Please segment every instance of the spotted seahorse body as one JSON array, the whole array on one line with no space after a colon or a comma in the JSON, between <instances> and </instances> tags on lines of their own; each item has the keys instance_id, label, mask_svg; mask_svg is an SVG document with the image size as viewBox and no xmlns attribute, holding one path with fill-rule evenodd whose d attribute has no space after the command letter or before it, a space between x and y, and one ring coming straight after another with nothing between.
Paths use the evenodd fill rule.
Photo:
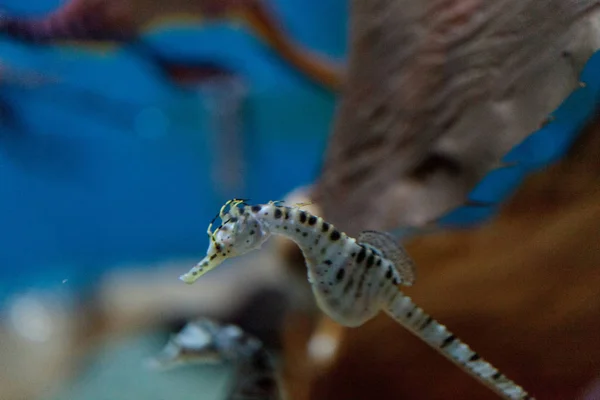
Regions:
<instances>
[{"instance_id":1,"label":"spotted seahorse body","mask_svg":"<svg viewBox=\"0 0 600 400\"><path fill-rule=\"evenodd\" d=\"M405 281L392 262L386 259L372 247L361 243L341 232L321 218L310 214L298 208L283 207L272 205L263 205L260 210L254 206L255 213L261 214L270 232L288 237L296 242L303 252L308 268L308 278L319 306L336 321L346 326L359 326L376 315L381 309L382 294L394 291L396 285Z\"/></svg>"},{"instance_id":2,"label":"spotted seahorse body","mask_svg":"<svg viewBox=\"0 0 600 400\"><path fill-rule=\"evenodd\" d=\"M224 223L211 233L211 224L208 229L211 240L206 258L180 278L190 284L226 259L237 256L258 248L273 234L285 236L298 244L305 257L308 270L308 278L320 308L329 316L340 324L351 327L359 326L372 318L382 310L479 381L506 399L533 399L524 389L509 379L460 340L445 327L426 313L398 289L397 284L410 285L414 282L414 264L410 258L391 236L375 231L363 231L357 239L350 237L319 217L313 215L297 207L287 207L274 202L260 205L247 205L241 201L229 201L221 210L219 215Z\"/></svg>"}]
</instances>

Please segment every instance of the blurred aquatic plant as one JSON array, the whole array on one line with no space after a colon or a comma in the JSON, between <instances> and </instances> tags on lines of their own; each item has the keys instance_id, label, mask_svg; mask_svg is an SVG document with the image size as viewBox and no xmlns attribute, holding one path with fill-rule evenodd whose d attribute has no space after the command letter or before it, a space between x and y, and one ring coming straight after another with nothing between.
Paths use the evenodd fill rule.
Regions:
<instances>
[{"instance_id":1,"label":"blurred aquatic plant","mask_svg":"<svg viewBox=\"0 0 600 400\"><path fill-rule=\"evenodd\" d=\"M319 56L313 54L296 42L286 33L274 14L262 0L225 0L177 1L159 5L145 0L130 0L125 2L112 0L71 0L62 7L46 16L29 18L4 15L0 19L0 31L15 38L34 43L49 43L68 40L72 41L129 43L135 48L142 51L167 70L170 62L165 59L142 39L144 33L162 25L189 20L200 23L204 20L215 20L238 21L246 25L256 34L260 36L273 51L284 61L305 76L326 88L337 90L341 84L340 66Z\"/></svg>"},{"instance_id":2,"label":"blurred aquatic plant","mask_svg":"<svg viewBox=\"0 0 600 400\"><path fill-rule=\"evenodd\" d=\"M589 59L579 75L579 87L564 100L560 106L549 115L541 128L528 136L501 158L499 165L486 174L467 196L464 204L418 227L402 227L393 231L400 237L448 228L463 228L483 223L494 215L505 200L515 193L521 183L528 176L553 164L566 155L574 142L596 115L600 106L600 52L596 52Z\"/></svg>"},{"instance_id":3,"label":"blurred aquatic plant","mask_svg":"<svg viewBox=\"0 0 600 400\"><path fill-rule=\"evenodd\" d=\"M519 167L499 169L488 177L502 187L515 187L537 157L527 147L534 142L551 152L552 142L563 151L571 140L557 140L557 136L574 137L596 105L595 86L576 90L554 125L542 130L503 160L504 155L538 128L569 94L579 87L582 67L598 47L599 30L593 12L600 3L594 0L503 1L488 3L466 0L421 2L409 0L380 0L368 2L351 1L351 40L346 89L336 118L322 171L312 194L327 216L350 232L368 228L389 230L401 226L421 226L462 203L469 192L491 170L518 160ZM475 200L492 203L493 190L481 199L482 187ZM593 77L595 69L591 63L585 74Z\"/></svg>"}]
</instances>

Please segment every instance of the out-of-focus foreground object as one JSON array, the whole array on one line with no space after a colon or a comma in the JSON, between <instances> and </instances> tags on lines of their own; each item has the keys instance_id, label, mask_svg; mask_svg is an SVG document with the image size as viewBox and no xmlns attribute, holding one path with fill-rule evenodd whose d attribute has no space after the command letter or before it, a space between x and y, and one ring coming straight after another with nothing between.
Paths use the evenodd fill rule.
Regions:
<instances>
[{"instance_id":1,"label":"out-of-focus foreground object","mask_svg":"<svg viewBox=\"0 0 600 400\"><path fill-rule=\"evenodd\" d=\"M392 229L402 225L421 225L462 202L469 191L515 145L538 128L548 116L578 85L578 75L583 65L599 46L600 40L594 9L599 3L593 0L565 1L560 0L532 1L503 0L491 3L467 0L447 1L379 0L369 2L357 0L351 2L351 42L347 80L321 177L313 195L330 219L352 234L361 229Z\"/></svg>"}]
</instances>

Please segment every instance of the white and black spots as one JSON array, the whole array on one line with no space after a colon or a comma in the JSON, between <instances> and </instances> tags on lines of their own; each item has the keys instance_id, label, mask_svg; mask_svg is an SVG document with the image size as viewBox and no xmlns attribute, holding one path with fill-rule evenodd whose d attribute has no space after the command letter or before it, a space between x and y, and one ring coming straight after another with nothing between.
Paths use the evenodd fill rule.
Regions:
<instances>
[{"instance_id":1,"label":"white and black spots","mask_svg":"<svg viewBox=\"0 0 600 400\"><path fill-rule=\"evenodd\" d=\"M383 311L472 376L504 398L509 399L532 399L525 390L510 380L456 337L444 326L427 314L398 289L398 285L412 285L415 279L415 270L413 261L391 235L375 231L364 231L356 239L348 236L320 217L312 215L298 206L290 207L274 202L258 205L248 205L242 200L231 200L222 207L218 216L224 222L212 232L212 222L208 229L210 244L205 259L180 278L189 284L227 259L259 248L272 235L282 235L294 241L300 248L305 258L308 271L308 278L319 307L330 317L342 325L352 327L359 326Z\"/></svg>"}]
</instances>

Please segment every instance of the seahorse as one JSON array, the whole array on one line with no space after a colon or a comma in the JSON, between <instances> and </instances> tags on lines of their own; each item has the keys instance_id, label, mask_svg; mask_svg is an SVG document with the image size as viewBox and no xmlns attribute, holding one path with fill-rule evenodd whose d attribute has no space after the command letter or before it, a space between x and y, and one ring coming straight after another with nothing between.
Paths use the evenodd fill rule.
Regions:
<instances>
[{"instance_id":1,"label":"seahorse","mask_svg":"<svg viewBox=\"0 0 600 400\"><path fill-rule=\"evenodd\" d=\"M169 369L180 365L199 363L229 362L235 364L235 373L232 386L227 397L228 400L278 400L282 398L281 391L273 359L261 341L234 325L221 324L210 319L204 318L187 323L180 332L172 336L159 355L152 359L149 364L152 368Z\"/></svg>"},{"instance_id":2,"label":"seahorse","mask_svg":"<svg viewBox=\"0 0 600 400\"><path fill-rule=\"evenodd\" d=\"M296 206L285 206L278 202L250 205L245 200L234 199L225 203L208 227L207 232L210 240L206 257L179 279L190 284L228 259L259 249L273 235L279 235L289 238L297 244L304 255L308 271L308 279L318 305L327 315L340 324L349 327L360 326L383 311L407 329L480 382L505 399L534 399L525 390L507 377L417 305L399 289L398 285L411 286L415 279L415 265L410 257L391 235L376 231L362 231L356 239L342 232L330 223ZM212 231L213 226L219 217L222 223Z\"/></svg>"}]
</instances>

